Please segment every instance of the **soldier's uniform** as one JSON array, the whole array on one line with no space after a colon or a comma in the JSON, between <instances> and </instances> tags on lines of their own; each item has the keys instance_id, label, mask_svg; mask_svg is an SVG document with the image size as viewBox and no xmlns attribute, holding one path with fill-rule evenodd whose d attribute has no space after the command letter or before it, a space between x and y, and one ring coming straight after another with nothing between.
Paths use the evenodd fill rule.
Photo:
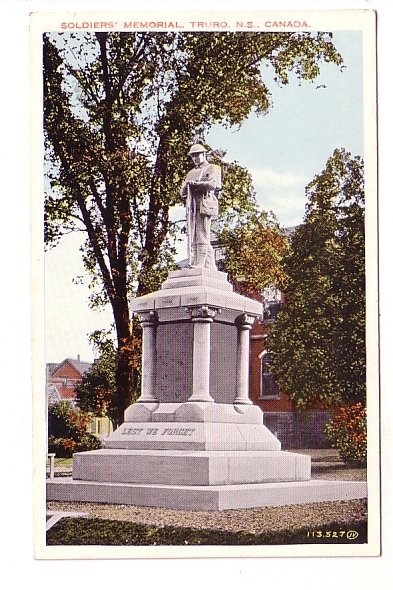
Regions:
<instances>
[{"instance_id":1,"label":"soldier's uniform","mask_svg":"<svg viewBox=\"0 0 393 590\"><path fill-rule=\"evenodd\" d=\"M221 188L221 168L217 165L204 161L200 165L195 167L188 173L182 186L181 194L183 198L187 196L187 206L188 236L191 248L191 266L198 267L203 267L216 269L213 249L210 242L210 233L211 219L218 215L218 202L217 195ZM188 184L193 182L197 183L196 185ZM194 148L199 146L193 146L190 151Z\"/></svg>"}]
</instances>

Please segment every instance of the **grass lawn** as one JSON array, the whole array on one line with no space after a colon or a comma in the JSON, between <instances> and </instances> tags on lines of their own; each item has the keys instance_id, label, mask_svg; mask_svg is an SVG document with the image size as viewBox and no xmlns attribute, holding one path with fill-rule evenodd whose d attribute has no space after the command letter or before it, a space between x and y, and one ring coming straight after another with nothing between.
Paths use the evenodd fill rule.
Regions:
<instances>
[{"instance_id":1,"label":"grass lawn","mask_svg":"<svg viewBox=\"0 0 393 590\"><path fill-rule=\"evenodd\" d=\"M312 531L308 528L293 528L256 534L245 531L239 531L235 532L211 529L198 529L186 527L162 526L162 527L126 522L100 519L72 518L64 518L49 530L47 534L47 545L109 545L114 546L181 545L275 545L328 543L329 544L358 544L367 542L367 521L358 521L353 523L343 522L331 522L320 528Z\"/></svg>"},{"instance_id":2,"label":"grass lawn","mask_svg":"<svg viewBox=\"0 0 393 590\"><path fill-rule=\"evenodd\" d=\"M55 457L55 468L59 468L60 469L64 467L72 468L73 462L73 458L61 458Z\"/></svg>"}]
</instances>

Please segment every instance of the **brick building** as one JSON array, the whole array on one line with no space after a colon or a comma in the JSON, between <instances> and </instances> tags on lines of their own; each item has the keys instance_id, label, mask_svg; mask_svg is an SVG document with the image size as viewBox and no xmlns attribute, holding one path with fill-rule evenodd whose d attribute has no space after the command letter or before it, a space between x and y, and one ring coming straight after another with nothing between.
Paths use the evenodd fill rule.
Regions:
<instances>
[{"instance_id":1,"label":"brick building","mask_svg":"<svg viewBox=\"0 0 393 590\"><path fill-rule=\"evenodd\" d=\"M46 400L47 408L53 404L60 401L66 401L72 405L75 405L76 399L76 388L83 376L92 367L91 363L81 361L78 354L77 359L67 358L59 363L48 363L46 367ZM89 430L92 434L99 436L108 436L112 431L112 426L108 417L93 417L91 423Z\"/></svg>"},{"instance_id":2,"label":"brick building","mask_svg":"<svg viewBox=\"0 0 393 590\"><path fill-rule=\"evenodd\" d=\"M55 401L67 401L74 404L76 397L76 387L81 380L84 373L90 369L91 363L84 362L80 360L79 354L76 359L68 358L59 363L48 363L46 367L46 376L47 394L52 397L48 398L49 405Z\"/></svg>"}]
</instances>

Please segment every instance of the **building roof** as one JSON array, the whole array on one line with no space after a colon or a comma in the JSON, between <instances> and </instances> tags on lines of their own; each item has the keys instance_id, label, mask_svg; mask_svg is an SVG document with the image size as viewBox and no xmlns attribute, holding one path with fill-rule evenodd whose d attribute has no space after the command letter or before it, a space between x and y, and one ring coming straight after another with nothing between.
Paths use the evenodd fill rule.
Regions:
<instances>
[{"instance_id":1,"label":"building roof","mask_svg":"<svg viewBox=\"0 0 393 590\"><path fill-rule=\"evenodd\" d=\"M55 372L56 368L60 365L57 363L47 363L46 366L47 372L50 376L51 375Z\"/></svg>"},{"instance_id":2,"label":"building roof","mask_svg":"<svg viewBox=\"0 0 393 590\"><path fill-rule=\"evenodd\" d=\"M47 369L50 376L54 375L55 373L59 371L64 364L69 363L81 376L85 373L91 369L92 363L81 361L79 357L77 359L67 358L59 363L47 363Z\"/></svg>"},{"instance_id":3,"label":"building roof","mask_svg":"<svg viewBox=\"0 0 393 590\"><path fill-rule=\"evenodd\" d=\"M68 358L67 361L82 375L88 371L89 371L92 366L92 363L81 361L78 358L77 360Z\"/></svg>"},{"instance_id":4,"label":"building roof","mask_svg":"<svg viewBox=\"0 0 393 590\"><path fill-rule=\"evenodd\" d=\"M283 231L284 236L289 237L287 238L292 238L292 237L296 230L299 226L297 224L296 226L292 226L284 228Z\"/></svg>"}]
</instances>

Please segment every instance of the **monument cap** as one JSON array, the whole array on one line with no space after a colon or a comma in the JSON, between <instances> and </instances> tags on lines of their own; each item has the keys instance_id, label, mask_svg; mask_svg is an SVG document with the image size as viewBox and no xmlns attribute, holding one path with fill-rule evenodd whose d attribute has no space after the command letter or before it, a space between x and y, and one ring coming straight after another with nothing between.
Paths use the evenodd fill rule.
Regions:
<instances>
[{"instance_id":1,"label":"monument cap","mask_svg":"<svg viewBox=\"0 0 393 590\"><path fill-rule=\"evenodd\" d=\"M190 149L188 153L188 155L191 155L197 153L205 152L207 151L205 147L201 144L194 144Z\"/></svg>"}]
</instances>

